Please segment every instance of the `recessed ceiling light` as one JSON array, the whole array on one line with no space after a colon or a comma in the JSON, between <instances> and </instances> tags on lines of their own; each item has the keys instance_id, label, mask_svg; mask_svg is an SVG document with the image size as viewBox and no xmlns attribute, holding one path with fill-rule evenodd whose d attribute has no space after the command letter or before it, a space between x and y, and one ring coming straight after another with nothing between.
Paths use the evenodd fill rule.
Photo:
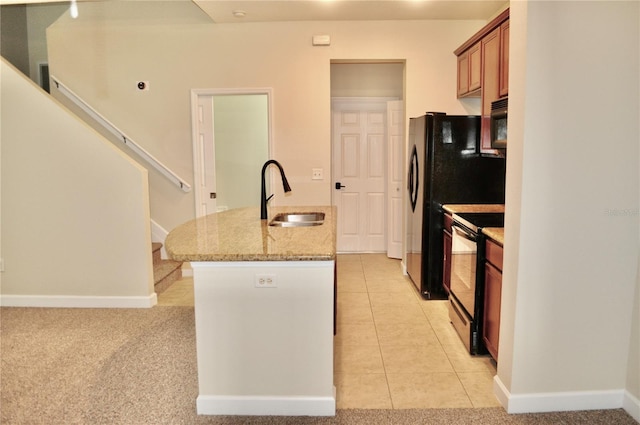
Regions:
<instances>
[{"instance_id":1,"label":"recessed ceiling light","mask_svg":"<svg viewBox=\"0 0 640 425\"><path fill-rule=\"evenodd\" d=\"M246 12L242 10L235 10L232 12L234 17L239 18L243 18L246 16Z\"/></svg>"}]
</instances>

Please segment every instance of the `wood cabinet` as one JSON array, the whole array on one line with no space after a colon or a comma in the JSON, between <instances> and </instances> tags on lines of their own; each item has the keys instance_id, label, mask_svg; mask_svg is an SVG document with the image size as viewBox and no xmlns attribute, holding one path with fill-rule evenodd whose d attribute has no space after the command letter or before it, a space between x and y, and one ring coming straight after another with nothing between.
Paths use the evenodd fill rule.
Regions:
<instances>
[{"instance_id":1,"label":"wood cabinet","mask_svg":"<svg viewBox=\"0 0 640 425\"><path fill-rule=\"evenodd\" d=\"M482 72L481 63L481 44L479 42L458 56L458 87L457 94L459 98L463 97L480 96Z\"/></svg>"},{"instance_id":2,"label":"wood cabinet","mask_svg":"<svg viewBox=\"0 0 640 425\"><path fill-rule=\"evenodd\" d=\"M499 96L504 97L508 95L509 67L509 26L510 28L509 19L500 26L500 77L499 79L500 83Z\"/></svg>"},{"instance_id":3,"label":"wood cabinet","mask_svg":"<svg viewBox=\"0 0 640 425\"><path fill-rule=\"evenodd\" d=\"M482 338L485 345L491 356L498 362L498 356L502 284L503 247L491 240L485 240L485 255L486 259L484 272L485 276L484 301L482 329Z\"/></svg>"},{"instance_id":4,"label":"wood cabinet","mask_svg":"<svg viewBox=\"0 0 640 425\"><path fill-rule=\"evenodd\" d=\"M457 94L458 98L481 95L481 152L502 156L500 152L491 148L490 120L491 102L508 95L509 25L509 9L508 8L453 52L458 56L458 79ZM480 78L479 84L470 82L479 74Z\"/></svg>"},{"instance_id":5,"label":"wood cabinet","mask_svg":"<svg viewBox=\"0 0 640 425\"><path fill-rule=\"evenodd\" d=\"M452 224L453 220L451 214L445 213L444 216L443 243L443 254L444 252L443 261L443 286L447 293L450 293L451 260L452 248Z\"/></svg>"}]
</instances>

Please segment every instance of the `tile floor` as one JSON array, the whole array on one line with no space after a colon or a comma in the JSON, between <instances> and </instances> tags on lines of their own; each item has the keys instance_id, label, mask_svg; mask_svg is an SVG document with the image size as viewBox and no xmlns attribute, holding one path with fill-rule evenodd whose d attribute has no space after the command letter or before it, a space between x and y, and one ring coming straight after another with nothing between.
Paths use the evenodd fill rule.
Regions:
<instances>
[{"instance_id":1,"label":"tile floor","mask_svg":"<svg viewBox=\"0 0 640 425\"><path fill-rule=\"evenodd\" d=\"M390 409L486 407L500 406L492 391L492 380L496 372L495 363L487 356L470 356L449 322L446 301L423 301L408 278L402 275L400 261L387 258L385 254L346 254L338 256L338 304L337 333L334 343L334 380L336 387L338 408ZM159 296L158 305L193 305L193 278L182 278Z\"/></svg>"}]
</instances>

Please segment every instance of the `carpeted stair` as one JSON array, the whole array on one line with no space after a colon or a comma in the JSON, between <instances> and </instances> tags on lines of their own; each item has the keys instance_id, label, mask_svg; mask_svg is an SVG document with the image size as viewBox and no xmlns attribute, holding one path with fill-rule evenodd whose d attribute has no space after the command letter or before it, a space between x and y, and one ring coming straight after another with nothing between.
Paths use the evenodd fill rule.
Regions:
<instances>
[{"instance_id":1,"label":"carpeted stair","mask_svg":"<svg viewBox=\"0 0 640 425\"><path fill-rule=\"evenodd\" d=\"M174 282L182 278L181 262L163 259L161 257L161 253L162 243L152 243L152 247L154 278L154 286L156 294L159 294L163 292Z\"/></svg>"}]
</instances>

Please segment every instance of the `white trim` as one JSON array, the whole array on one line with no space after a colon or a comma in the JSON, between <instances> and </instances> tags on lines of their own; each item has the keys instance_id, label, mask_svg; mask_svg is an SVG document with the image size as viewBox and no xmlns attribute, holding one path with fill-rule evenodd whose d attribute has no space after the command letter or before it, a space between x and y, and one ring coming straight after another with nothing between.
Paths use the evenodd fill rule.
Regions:
<instances>
[{"instance_id":1,"label":"white trim","mask_svg":"<svg viewBox=\"0 0 640 425\"><path fill-rule=\"evenodd\" d=\"M628 391L625 391L623 403L623 409L635 420L640 423L640 400L634 396Z\"/></svg>"},{"instance_id":2,"label":"white trim","mask_svg":"<svg viewBox=\"0 0 640 425\"><path fill-rule=\"evenodd\" d=\"M622 408L627 395L624 390L580 391L537 393L519 394L515 395L510 393L497 374L494 378L494 393L502 405L509 414L550 412L559 411L566 411L612 409ZM634 400L629 400L632 404ZM635 401L637 407L637 398Z\"/></svg>"},{"instance_id":3,"label":"white trim","mask_svg":"<svg viewBox=\"0 0 640 425\"><path fill-rule=\"evenodd\" d=\"M157 304L157 296L155 292L147 296L96 296L36 295L0 295L0 306L5 307L36 307L59 308L150 308Z\"/></svg>"},{"instance_id":4,"label":"white trim","mask_svg":"<svg viewBox=\"0 0 640 425\"><path fill-rule=\"evenodd\" d=\"M121 140L126 146L137 154L154 168L179 187L182 191L187 192L191 191L191 187L186 181L182 179L165 165L126 135L112 123L100 114L75 93L62 83L57 77L50 75L50 77L57 89L97 122Z\"/></svg>"},{"instance_id":5,"label":"white trim","mask_svg":"<svg viewBox=\"0 0 640 425\"><path fill-rule=\"evenodd\" d=\"M273 88L211 88L209 89L191 89L191 124L194 177L193 181L197 183L201 181L200 165L201 161L198 145L198 136L197 132L198 126L198 100L200 96L231 95L267 95L267 113L268 159L273 157L272 147L273 133ZM194 190L194 203L196 214L196 218L200 217L200 206L202 202L200 190ZM273 178L270 184L274 185Z\"/></svg>"},{"instance_id":6,"label":"white trim","mask_svg":"<svg viewBox=\"0 0 640 425\"><path fill-rule=\"evenodd\" d=\"M335 387L334 388L334 396L316 397L308 396L304 397L286 396L206 396L198 395L197 400L197 415L248 415L271 416L335 416L336 410Z\"/></svg>"}]
</instances>

